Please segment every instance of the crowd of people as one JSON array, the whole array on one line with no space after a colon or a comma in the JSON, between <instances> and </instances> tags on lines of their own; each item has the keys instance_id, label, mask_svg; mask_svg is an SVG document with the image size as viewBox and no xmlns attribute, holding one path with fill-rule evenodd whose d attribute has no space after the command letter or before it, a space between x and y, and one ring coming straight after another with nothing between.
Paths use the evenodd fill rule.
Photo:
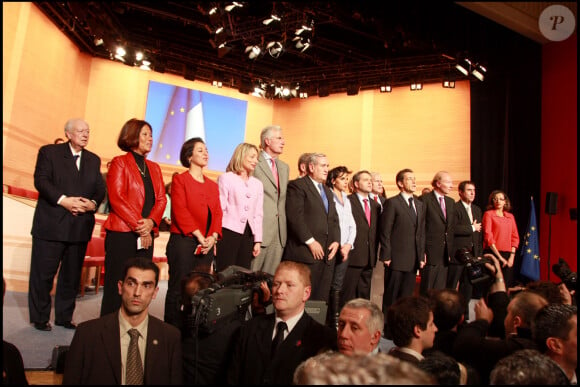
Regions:
<instances>
[{"instance_id":1,"label":"crowd of people","mask_svg":"<svg viewBox=\"0 0 580 387\"><path fill-rule=\"evenodd\" d=\"M323 152L304 153L298 160L299 177L289 181L289 166L280 159L285 144L281 126L270 125L261 130L259 147L245 142L236 147L225 172L215 182L204 174L210 156L203 138L190 138L182 146L179 159L186 170L172 176L170 196L158 164L147 159L153 143L153 129L147 121L132 119L123 124L117 144L126 154L113 158L103 182L99 157L85 149L90 134L87 122L75 118L65 124L66 143L46 145L39 151L34 178L40 197L35 211L29 297L30 320L36 329L50 331L50 289L60 263L55 306L56 324L76 331L67 356L64 379L65 384L292 384L472 384L507 383L515 366L522 370L518 382L540 380L537 367L526 366L520 357L542 364L544 383L576 382L576 309L573 289L554 284L559 298L548 296L549 284L532 283L517 293L509 290L515 283L513 268L520 241L509 198L503 190L492 191L485 213L474 203L476 184L468 180L458 183L459 201L449 197L454 184L448 171L436 171L429 189L418 195L414 170L404 167L393 178L400 193L387 199L381 174L366 170L353 172L343 165L330 169L331 161ZM271 275L271 284L263 283L249 310L215 332L192 332L187 313L196 295L216 282L217 274L231 267ZM106 194L109 211L105 225L105 284L100 318L77 325L71 321L84 255L95 221L93 216ZM162 224L170 233L166 253L170 270L163 322L150 315L147 308L158 292L159 270L152 260L154 242ZM457 253L467 251L488 270L490 281L473 283ZM385 269L382 305L371 303L371 274L378 263ZM317 321L306 311L306 301L323 301L329 306L325 324ZM468 321L470 299L477 298L473 319ZM271 302L272 313L264 312Z\"/></svg>"}]
</instances>

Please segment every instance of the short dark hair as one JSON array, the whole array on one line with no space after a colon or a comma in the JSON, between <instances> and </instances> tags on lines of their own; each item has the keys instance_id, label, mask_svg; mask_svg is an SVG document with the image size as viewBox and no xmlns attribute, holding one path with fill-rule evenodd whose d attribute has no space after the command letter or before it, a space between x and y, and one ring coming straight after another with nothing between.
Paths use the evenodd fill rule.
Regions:
<instances>
[{"instance_id":1,"label":"short dark hair","mask_svg":"<svg viewBox=\"0 0 580 387\"><path fill-rule=\"evenodd\" d=\"M429 300L422 296L408 296L400 298L396 301L388 308L386 316L387 320L387 327L392 339L396 346L401 347L407 346L411 341L414 336L414 330L415 326L419 326L422 330L426 330L430 315L431 310Z\"/></svg>"},{"instance_id":2,"label":"short dark hair","mask_svg":"<svg viewBox=\"0 0 580 387\"><path fill-rule=\"evenodd\" d=\"M331 188L333 187L332 181L336 179L343 174L349 174L352 172L345 166L339 166L334 168L329 171L327 176L326 185Z\"/></svg>"},{"instance_id":3,"label":"short dark hair","mask_svg":"<svg viewBox=\"0 0 580 387\"><path fill-rule=\"evenodd\" d=\"M155 287L158 284L160 271L158 266L151 259L142 257L134 257L136 258L131 258L125 262L122 279L123 281L126 279L129 268L137 268L143 270L150 270L154 271L155 275Z\"/></svg>"},{"instance_id":4,"label":"short dark hair","mask_svg":"<svg viewBox=\"0 0 580 387\"><path fill-rule=\"evenodd\" d=\"M432 351L421 361L416 366L434 377L437 381L439 385L460 385L461 371L458 362L452 357L440 351Z\"/></svg>"},{"instance_id":5,"label":"short dark hair","mask_svg":"<svg viewBox=\"0 0 580 387\"><path fill-rule=\"evenodd\" d=\"M548 350L546 342L548 338L553 337L563 339L567 339L569 333L574 325L571 320L574 315L577 315L577 307L572 305L560 304L549 304L538 311L532 324L532 336L537 345L539 350L544 353Z\"/></svg>"},{"instance_id":6,"label":"short dark hair","mask_svg":"<svg viewBox=\"0 0 580 387\"><path fill-rule=\"evenodd\" d=\"M569 385L570 381L562 369L552 360L547 356L534 349L523 349L515 352L499 360L494 367L490 374L490 384L495 385Z\"/></svg>"},{"instance_id":7,"label":"short dark hair","mask_svg":"<svg viewBox=\"0 0 580 387\"><path fill-rule=\"evenodd\" d=\"M448 331L452 329L460 323L462 317L465 314L466 304L464 296L455 289L443 288L445 289L433 289L429 291L429 296L434 317L434 322L439 331Z\"/></svg>"},{"instance_id":8,"label":"short dark hair","mask_svg":"<svg viewBox=\"0 0 580 387\"><path fill-rule=\"evenodd\" d=\"M413 173L413 170L409 169L410 168L406 168L404 169L399 171L396 175L396 183L401 182L403 182L404 179L404 175L407 173Z\"/></svg>"},{"instance_id":9,"label":"short dark hair","mask_svg":"<svg viewBox=\"0 0 580 387\"><path fill-rule=\"evenodd\" d=\"M132 118L125 123L122 128L118 138L117 144L120 149L124 151L128 152L135 148L139 145L139 137L141 128L146 125L152 130L152 126L146 121L137 119L138 118Z\"/></svg>"},{"instance_id":10,"label":"short dark hair","mask_svg":"<svg viewBox=\"0 0 580 387\"><path fill-rule=\"evenodd\" d=\"M194 148L197 143L201 143L205 144L204 140L199 137L194 137L184 142L181 148L180 155L180 162L184 167L189 168L190 166L190 159L193 153Z\"/></svg>"},{"instance_id":11,"label":"short dark hair","mask_svg":"<svg viewBox=\"0 0 580 387\"><path fill-rule=\"evenodd\" d=\"M458 191L462 192L466 191L465 190L466 185L473 185L475 188L475 184L474 182L469 180L464 180L466 181L461 181L458 186Z\"/></svg>"}]
</instances>

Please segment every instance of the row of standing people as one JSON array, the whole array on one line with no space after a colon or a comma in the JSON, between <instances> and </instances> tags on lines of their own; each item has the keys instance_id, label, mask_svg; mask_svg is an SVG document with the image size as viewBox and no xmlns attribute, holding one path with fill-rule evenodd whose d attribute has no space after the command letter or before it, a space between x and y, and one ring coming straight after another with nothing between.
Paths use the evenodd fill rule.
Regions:
<instances>
[{"instance_id":1,"label":"row of standing people","mask_svg":"<svg viewBox=\"0 0 580 387\"><path fill-rule=\"evenodd\" d=\"M370 297L370 279L380 243L380 258L388 269L385 278L385 305L407 292L414 280L416 269L421 268L421 291L447 286L447 266L453 258L454 202L448 195L452 184L448 173L438 172L433 181L433 192L406 208L407 218L416 213L416 220L406 225L398 215L401 200L411 198L416 187L412 170L401 171L396 178L401 193L385 202L364 201L372 192L372 174L361 170L353 181L354 192L349 198L358 233L349 249L342 240L337 207L345 204L344 197L326 187L329 165L326 155L317 153L309 154L303 169L307 177L289 181L289 166L277 158L283 152L284 140L280 126L268 126L261 131L261 152L251 144L239 144L225 174L220 176L217 184L202 174L209 157L203 139L189 139L182 146L180 160L188 170L175 176L172 182L171 235L167 246L170 280L166 301L166 320L171 321L179 310L179 279L199 265L206 266L215 260L216 243L221 254L216 260L219 270L233 264L273 273L281 259L309 264L314 284L311 299L329 301L335 268L335 256L352 256L345 270L346 283L341 303L355 296ZM68 121L65 130L69 143L44 146L39 152L35 174L35 184L40 194L33 227L33 247L29 298L30 318L37 329L49 330L50 284L62 259L55 304L57 324L73 328L72 315L84 253L94 225L94 211L105 195L98 156L84 149L89 137L88 124L81 119ZM101 315L114 311L121 305L117 285L125 261L130 257L152 258L154 241L167 201L161 170L158 164L146 159L153 143L152 128L146 121L131 118L121 129L117 144L127 154L113 158L107 174L107 188L111 209L105 224L106 273ZM501 220L500 234L490 227L488 245L507 266L513 266L514 253L519 241L513 218L510 213L501 214L505 204L490 214L491 226ZM47 167L61 167L57 174L64 175L53 182ZM469 223L476 235L480 224L475 213ZM495 204L508 197L501 190L494 197ZM441 198L447 209L442 212L436 200ZM58 158L59 166L45 160L51 157ZM50 251L51 262L44 262L45 251ZM64 224L54 225L54 219L66 219ZM479 242L474 239L471 247L475 249ZM367 204L370 208L369 222L366 211Z\"/></svg>"}]
</instances>

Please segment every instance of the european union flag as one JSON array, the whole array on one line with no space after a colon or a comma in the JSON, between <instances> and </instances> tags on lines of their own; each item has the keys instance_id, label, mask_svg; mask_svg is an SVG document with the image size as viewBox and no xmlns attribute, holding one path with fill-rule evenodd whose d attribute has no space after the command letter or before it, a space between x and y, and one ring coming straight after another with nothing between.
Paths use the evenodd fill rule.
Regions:
<instances>
[{"instance_id":1,"label":"european union flag","mask_svg":"<svg viewBox=\"0 0 580 387\"><path fill-rule=\"evenodd\" d=\"M524 244L522 251L522 261L520 273L534 281L540 280L540 261L538 239L538 234L535 209L533 198L531 196L531 203L530 216L526 234L525 233Z\"/></svg>"}]
</instances>

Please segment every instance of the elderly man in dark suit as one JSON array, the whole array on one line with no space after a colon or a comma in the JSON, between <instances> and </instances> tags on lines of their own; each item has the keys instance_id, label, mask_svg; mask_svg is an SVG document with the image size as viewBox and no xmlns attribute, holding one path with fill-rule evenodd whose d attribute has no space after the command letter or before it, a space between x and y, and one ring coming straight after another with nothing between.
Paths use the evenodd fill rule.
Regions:
<instances>
[{"instance_id":1,"label":"elderly man in dark suit","mask_svg":"<svg viewBox=\"0 0 580 387\"><path fill-rule=\"evenodd\" d=\"M425 208L425 245L426 263L421 272L420 294L427 295L428 289L441 289L446 287L447 281L448 267L450 262L451 256L455 251L453 247L454 219L454 200L448 196L452 188L452 180L450 174L445 171L439 171L435 175L431 183L433 189L430 193L420 196Z\"/></svg>"},{"instance_id":2,"label":"elderly man in dark suit","mask_svg":"<svg viewBox=\"0 0 580 387\"><path fill-rule=\"evenodd\" d=\"M353 178L354 193L348 196L351 204L352 212L356 227L356 234L353 249L350 253L347 261L348 265L343 285L343 296L342 305L351 299L358 298L370 299L372 274L377 258L377 232L380 213L381 209L379 203L369 199L372 188L371 175L367 170L356 172Z\"/></svg>"},{"instance_id":3,"label":"elderly man in dark suit","mask_svg":"<svg viewBox=\"0 0 580 387\"><path fill-rule=\"evenodd\" d=\"M65 143L45 145L39 149L34 175L34 184L39 194L32 225L32 246L28 301L30 321L37 330L48 331L52 329L49 321L51 306L50 292L60 263L60 268L55 298L55 324L71 329L76 328L72 321L76 297L79 286L83 262L88 242L91 238L95 222L94 214L104 197L106 189L100 170L101 160L97 155L85 149L89 138L89 126L83 119L70 119L65 126L65 134L69 141Z\"/></svg>"},{"instance_id":4,"label":"elderly man in dark suit","mask_svg":"<svg viewBox=\"0 0 580 387\"><path fill-rule=\"evenodd\" d=\"M328 172L328 162L325 154L313 153L309 159L308 170L308 175L289 182L287 192L286 209L288 232L288 238L282 260L287 260L305 263L310 267L313 285L311 298L328 302L335 261L334 257L340 244L340 232L338 215L336 210L332 192L325 184Z\"/></svg>"},{"instance_id":5,"label":"elderly man in dark suit","mask_svg":"<svg viewBox=\"0 0 580 387\"><path fill-rule=\"evenodd\" d=\"M388 307L401 297L413 295L416 279L416 271L424 265L425 221L425 211L423 205L414 194L416 188L415 175L411 169L403 169L396 174L396 184L400 191L400 194L388 199L380 220L380 259L384 262L385 268L383 302L383 312L387 311Z\"/></svg>"},{"instance_id":6,"label":"elderly man in dark suit","mask_svg":"<svg viewBox=\"0 0 580 387\"><path fill-rule=\"evenodd\" d=\"M149 306L152 300L156 298L158 292L159 268L149 259L141 257L128 260L124 267L123 280L118 282L118 290L122 300L121 308L117 311L80 324L74 335L66 357L63 384L70 385L119 385L124 384L167 385L182 384L183 372L182 364L181 337L178 329L148 314ZM135 343L138 348L132 352Z\"/></svg>"},{"instance_id":7,"label":"elderly man in dark suit","mask_svg":"<svg viewBox=\"0 0 580 387\"><path fill-rule=\"evenodd\" d=\"M311 294L311 284L310 271L307 265L291 261L282 261L278 267L274 276L272 286L272 302L276 313L257 316L245 323L242 327L228 371L228 384L250 385L273 384L288 385L292 384L294 371L301 362L325 350L337 350L337 337L334 329L319 323L305 312L305 304Z\"/></svg>"},{"instance_id":8,"label":"elderly man in dark suit","mask_svg":"<svg viewBox=\"0 0 580 387\"><path fill-rule=\"evenodd\" d=\"M285 143L280 126L270 125L261 130L260 141L262 151L259 156L258 163L254 171L254 176L262 182L264 191L263 210L263 233L260 254L251 261L251 267L253 271L262 271L273 274L281 260L287 237L286 212L285 208L288 182L289 178L289 165L278 158L282 153Z\"/></svg>"}]
</instances>

